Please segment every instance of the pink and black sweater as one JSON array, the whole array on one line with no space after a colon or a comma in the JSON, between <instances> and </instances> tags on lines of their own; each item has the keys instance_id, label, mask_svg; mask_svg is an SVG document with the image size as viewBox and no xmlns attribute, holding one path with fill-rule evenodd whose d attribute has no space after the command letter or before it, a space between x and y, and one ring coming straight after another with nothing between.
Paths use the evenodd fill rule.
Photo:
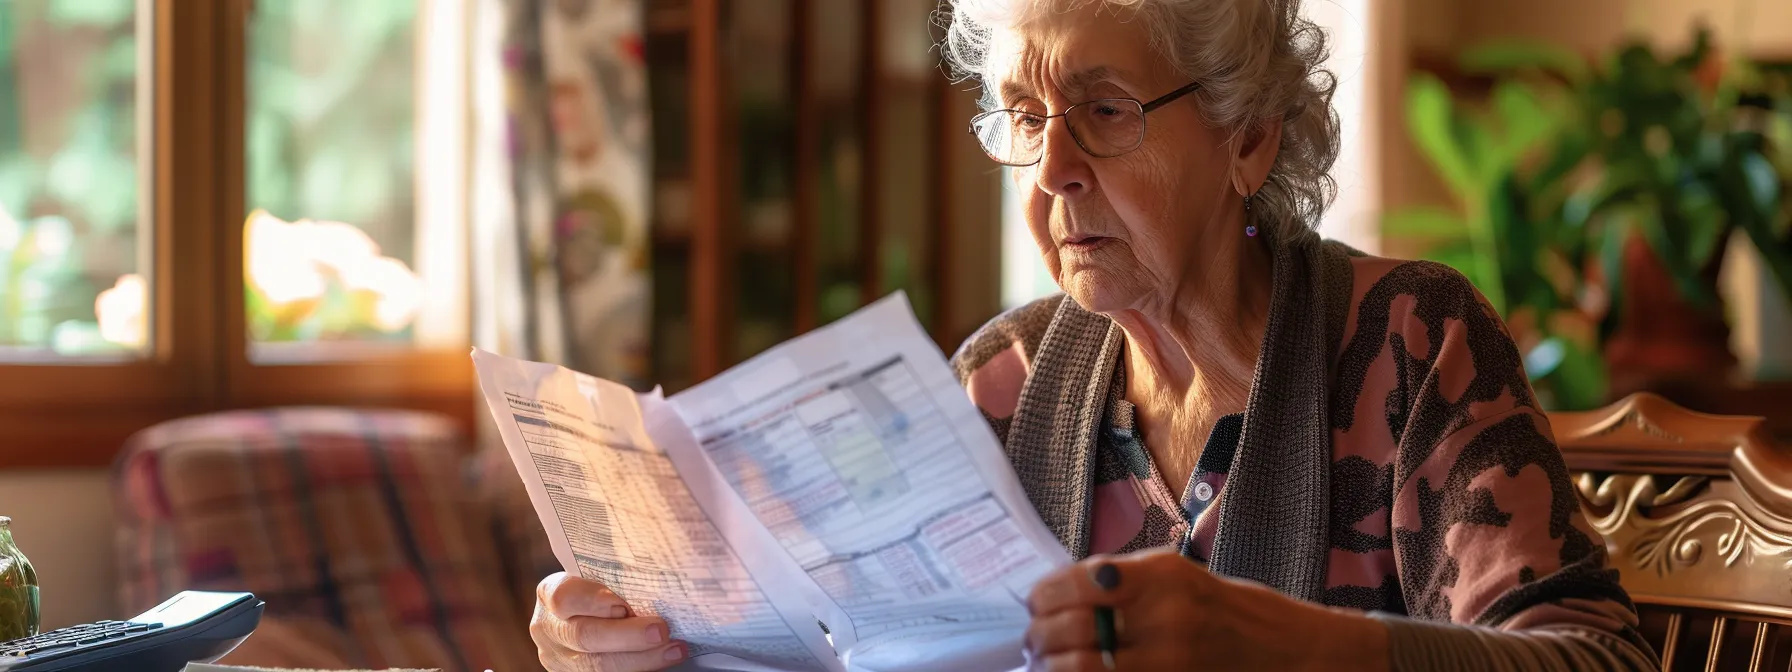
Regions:
<instances>
[{"instance_id":1,"label":"pink and black sweater","mask_svg":"<svg viewBox=\"0 0 1792 672\"><path fill-rule=\"evenodd\" d=\"M1174 545L1223 575L1255 580L1307 601L1365 610L1388 626L1395 670L1654 670L1659 663L1638 633L1634 607L1607 563L1602 539L1584 521L1545 416L1531 394L1517 349L1498 318L1463 276L1441 265L1374 258L1308 235L1275 247L1271 316L1246 412L1218 421L1179 502L1161 480L1123 398L1122 333L1111 321L1083 310L1059 294L1000 315L967 340L952 360L962 383L996 431L1040 515L1076 557Z\"/></svg>"}]
</instances>

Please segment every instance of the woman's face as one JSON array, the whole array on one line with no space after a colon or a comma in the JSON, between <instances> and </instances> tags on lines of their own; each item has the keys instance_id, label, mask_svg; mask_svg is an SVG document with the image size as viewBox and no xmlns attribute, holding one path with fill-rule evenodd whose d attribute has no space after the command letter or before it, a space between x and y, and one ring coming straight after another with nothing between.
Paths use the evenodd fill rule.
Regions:
<instances>
[{"instance_id":1,"label":"woman's face","mask_svg":"<svg viewBox=\"0 0 1792 672\"><path fill-rule=\"evenodd\" d=\"M1200 117L1196 92L1147 113L1143 143L1133 152L1110 158L1095 158L1076 145L1062 118L1052 118L1046 127L1043 154L1038 164L1013 170L1028 226L1057 284L1084 308L1099 313L1148 308L1198 286L1212 261L1238 243L1219 240L1219 236L1243 236L1242 202L1232 183L1233 157L1223 130L1208 127ZM1100 98L1132 98L1146 103L1190 83L1150 49L1142 21L1118 17L1092 3L1079 10L1042 19L996 37L991 49L989 82L1002 108L1059 114L1071 105Z\"/></svg>"}]
</instances>

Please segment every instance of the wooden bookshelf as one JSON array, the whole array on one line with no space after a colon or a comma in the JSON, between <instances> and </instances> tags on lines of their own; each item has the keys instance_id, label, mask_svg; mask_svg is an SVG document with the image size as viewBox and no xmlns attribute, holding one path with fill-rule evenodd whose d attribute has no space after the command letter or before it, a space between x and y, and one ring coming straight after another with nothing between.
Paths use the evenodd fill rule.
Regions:
<instances>
[{"instance_id":1,"label":"wooden bookshelf","mask_svg":"<svg viewBox=\"0 0 1792 672\"><path fill-rule=\"evenodd\" d=\"M655 377L672 390L705 379L768 346L831 321L896 289L906 290L928 329L947 351L999 308L999 189L996 174L962 130L976 96L937 74L917 78L912 64L920 53L936 59L935 36L918 33L935 5L921 0L756 0L750 7L727 0L652 0L647 11L647 37L655 122L653 262L656 292L654 321ZM907 69L891 61L891 53L903 57Z\"/></svg>"}]
</instances>

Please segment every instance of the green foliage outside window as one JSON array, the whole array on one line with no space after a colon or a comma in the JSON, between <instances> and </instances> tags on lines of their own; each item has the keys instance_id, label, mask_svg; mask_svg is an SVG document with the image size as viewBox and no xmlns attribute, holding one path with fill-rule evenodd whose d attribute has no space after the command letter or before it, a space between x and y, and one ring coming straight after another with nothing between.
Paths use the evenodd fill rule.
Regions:
<instances>
[{"instance_id":1,"label":"green foliage outside window","mask_svg":"<svg viewBox=\"0 0 1792 672\"><path fill-rule=\"evenodd\" d=\"M141 328L136 343L113 343L102 337L95 307L101 292L137 269L138 166L136 113L144 102L136 99L138 64L134 0L8 0L0 3L0 348L11 352L81 355L120 352L141 344Z\"/></svg>"},{"instance_id":2,"label":"green foliage outside window","mask_svg":"<svg viewBox=\"0 0 1792 672\"><path fill-rule=\"evenodd\" d=\"M247 204L286 221L309 219L347 223L364 231L379 245L379 254L410 264L415 235L414 202L415 30L417 3L413 0L257 0L247 42L249 92L245 123ZM379 323L367 297L325 270L323 294L312 299L284 304L273 300L255 281L259 269L250 266L246 292L250 336L257 341L409 340L410 328Z\"/></svg>"}]
</instances>

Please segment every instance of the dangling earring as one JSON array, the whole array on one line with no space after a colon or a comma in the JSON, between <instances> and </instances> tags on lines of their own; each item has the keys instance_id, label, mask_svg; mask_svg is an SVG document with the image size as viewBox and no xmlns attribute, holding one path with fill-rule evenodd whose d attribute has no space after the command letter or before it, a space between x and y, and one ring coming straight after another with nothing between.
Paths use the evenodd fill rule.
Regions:
<instances>
[{"instance_id":1,"label":"dangling earring","mask_svg":"<svg viewBox=\"0 0 1792 672\"><path fill-rule=\"evenodd\" d=\"M1248 237L1255 237L1258 233L1257 227L1253 224L1246 224L1245 232ZM1246 194L1244 197L1244 208L1248 219L1251 208L1252 195Z\"/></svg>"}]
</instances>

